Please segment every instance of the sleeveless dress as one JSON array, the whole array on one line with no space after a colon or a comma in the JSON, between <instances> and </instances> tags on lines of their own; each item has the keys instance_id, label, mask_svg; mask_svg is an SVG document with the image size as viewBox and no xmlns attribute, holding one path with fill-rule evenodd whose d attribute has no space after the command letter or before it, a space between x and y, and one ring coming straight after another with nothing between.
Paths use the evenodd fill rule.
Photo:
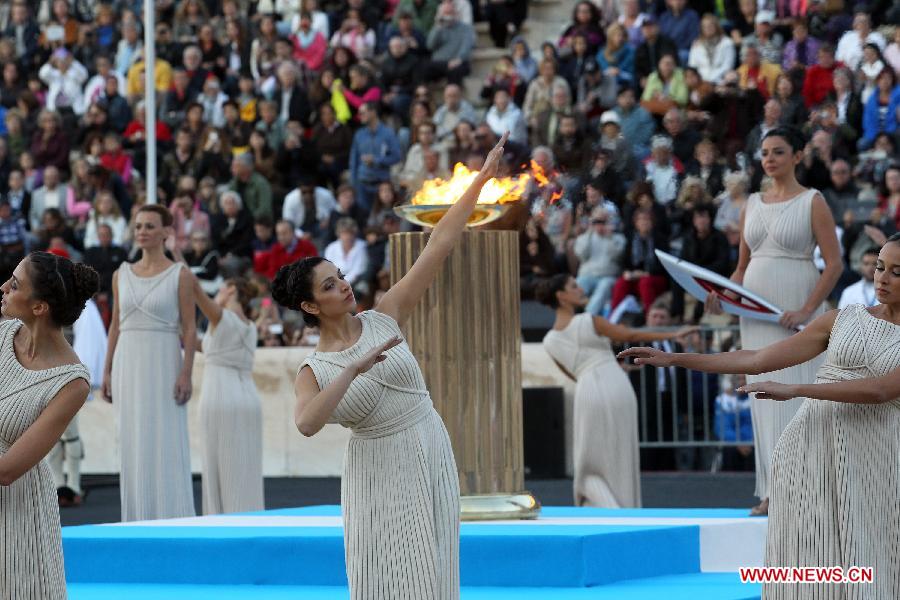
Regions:
<instances>
[{"instance_id":1,"label":"sleeveless dress","mask_svg":"<svg viewBox=\"0 0 900 600\"><path fill-rule=\"evenodd\" d=\"M616 508L641 507L637 401L631 382L614 357L609 338L597 334L590 313L583 313L575 316L564 330L550 330L543 340L543 346L550 356L576 378L574 405L574 497L576 506Z\"/></svg>"},{"instance_id":2,"label":"sleeveless dress","mask_svg":"<svg viewBox=\"0 0 900 600\"><path fill-rule=\"evenodd\" d=\"M213 514L258 511L264 509L262 463L262 414L261 403L252 376L253 362L257 339L256 326L251 322L245 322L231 310L223 310L219 324L207 332L202 344L205 360L200 406L204 453L202 480L204 514Z\"/></svg>"},{"instance_id":3,"label":"sleeveless dress","mask_svg":"<svg viewBox=\"0 0 900 600\"><path fill-rule=\"evenodd\" d=\"M182 354L179 336L178 286L180 267L178 262L153 277L140 277L133 274L130 263L123 263L118 272L119 336L112 362L112 396L118 415L121 453L120 490L123 522L195 516L191 476L186 405L178 405L174 398L175 383L182 367Z\"/></svg>"},{"instance_id":4,"label":"sleeveless dress","mask_svg":"<svg viewBox=\"0 0 900 600\"><path fill-rule=\"evenodd\" d=\"M765 585L762 598L773 600L888 600L900 599L900 400L878 405L852 404L808 399L804 403L779 440L774 452L766 561L770 566L855 566L874 567L874 583L852 585L836 584ZM839 313L832 330L825 361L818 373L817 384L883 376L900 367L900 327L872 315L863 305L849 305Z\"/></svg>"},{"instance_id":5,"label":"sleeveless dress","mask_svg":"<svg viewBox=\"0 0 900 600\"><path fill-rule=\"evenodd\" d=\"M386 352L386 359L355 379L335 409L331 421L352 429L345 457L341 489L347 575L352 600L450 600L459 598L459 479L449 436L433 405L418 363L405 342ZM347 365L389 338L403 334L394 318L371 309L358 315L363 327L360 338L352 347L340 352L315 352L301 364L311 368L321 390L328 386Z\"/></svg>"},{"instance_id":6,"label":"sleeveless dress","mask_svg":"<svg viewBox=\"0 0 900 600\"><path fill-rule=\"evenodd\" d=\"M812 201L817 191L810 189L788 201L771 204L763 203L759 194L753 194L748 198L745 216L744 237L751 251L751 257L742 285L786 311L799 310L808 299L820 277L812 259L816 242L812 228ZM751 408L755 448L756 478L755 495L760 498L769 497L769 481L772 452L782 432L802 404L803 399L775 402L753 398ZM775 323L741 317L740 322L742 348L749 350L756 350L790 337L794 332ZM821 356L806 363L771 373L747 377L748 382L770 380L788 384L811 383L822 360ZM824 305L816 310L811 319L824 313Z\"/></svg>"},{"instance_id":7,"label":"sleeveless dress","mask_svg":"<svg viewBox=\"0 0 900 600\"><path fill-rule=\"evenodd\" d=\"M59 514L56 491L46 460L42 461L9 486L0 486L0 598L20 600L65 600L66 593ZM90 383L90 375L83 365L66 365L43 370L30 370L21 365L15 355L13 338L22 325L21 321L10 320L0 323L0 454L5 454L36 420L54 397L69 382L80 378Z\"/></svg>"}]
</instances>

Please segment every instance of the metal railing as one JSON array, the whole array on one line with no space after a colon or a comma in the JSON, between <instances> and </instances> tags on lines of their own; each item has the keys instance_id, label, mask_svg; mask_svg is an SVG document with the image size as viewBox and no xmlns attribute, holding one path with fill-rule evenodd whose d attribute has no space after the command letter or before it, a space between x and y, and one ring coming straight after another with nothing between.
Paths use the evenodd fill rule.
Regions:
<instances>
[{"instance_id":1,"label":"metal railing","mask_svg":"<svg viewBox=\"0 0 900 600\"><path fill-rule=\"evenodd\" d=\"M742 431L748 424L750 404L729 398L719 404L717 417L717 397L734 389L723 389L722 381L734 380L730 377L673 367L665 369L627 364L624 367L628 373L638 399L639 420L638 425L641 448L727 447L748 446L753 444L753 435ZM688 348L684 351L703 352L718 352L730 342L731 347L739 347L739 326L702 327L698 334L698 347ZM731 424L734 439L723 439L722 431Z\"/></svg>"}]
</instances>

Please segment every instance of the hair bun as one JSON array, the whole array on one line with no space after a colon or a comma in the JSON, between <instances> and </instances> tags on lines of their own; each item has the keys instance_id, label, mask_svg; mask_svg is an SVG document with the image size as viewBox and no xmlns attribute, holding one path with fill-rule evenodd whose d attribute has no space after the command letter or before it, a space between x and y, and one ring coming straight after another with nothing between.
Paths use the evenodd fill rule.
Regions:
<instances>
[{"instance_id":1,"label":"hair bun","mask_svg":"<svg viewBox=\"0 0 900 600\"><path fill-rule=\"evenodd\" d=\"M82 306L88 300L94 296L99 290L100 280L99 275L95 269L88 265L81 263L75 263L73 266L74 295L77 303Z\"/></svg>"},{"instance_id":2,"label":"hair bun","mask_svg":"<svg viewBox=\"0 0 900 600\"><path fill-rule=\"evenodd\" d=\"M289 281L294 264L288 264L279 268L273 281L271 287L271 294L273 299L279 304L289 309L295 309L293 295L290 290Z\"/></svg>"}]
</instances>

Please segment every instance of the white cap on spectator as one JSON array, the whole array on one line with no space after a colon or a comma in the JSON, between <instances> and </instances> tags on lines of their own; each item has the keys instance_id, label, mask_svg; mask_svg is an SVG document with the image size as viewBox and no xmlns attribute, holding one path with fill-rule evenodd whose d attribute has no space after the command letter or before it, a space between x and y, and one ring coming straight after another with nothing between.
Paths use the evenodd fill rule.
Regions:
<instances>
[{"instance_id":1,"label":"white cap on spectator","mask_svg":"<svg viewBox=\"0 0 900 600\"><path fill-rule=\"evenodd\" d=\"M609 123L613 123L620 126L620 119L617 113L613 110L608 110L603 112L600 119L601 126Z\"/></svg>"},{"instance_id":2,"label":"white cap on spectator","mask_svg":"<svg viewBox=\"0 0 900 600\"><path fill-rule=\"evenodd\" d=\"M772 24L775 19L775 13L770 10L762 10L757 13L755 20L755 24L767 23Z\"/></svg>"},{"instance_id":3,"label":"white cap on spectator","mask_svg":"<svg viewBox=\"0 0 900 600\"><path fill-rule=\"evenodd\" d=\"M655 150L659 148L665 148L672 151L673 145L671 138L667 136L663 135L654 135L651 140L651 150Z\"/></svg>"}]
</instances>

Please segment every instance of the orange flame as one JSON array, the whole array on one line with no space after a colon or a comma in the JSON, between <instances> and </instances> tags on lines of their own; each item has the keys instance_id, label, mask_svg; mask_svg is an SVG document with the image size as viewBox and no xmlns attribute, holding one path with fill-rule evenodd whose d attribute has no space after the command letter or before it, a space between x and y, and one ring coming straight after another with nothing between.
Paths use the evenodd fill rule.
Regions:
<instances>
[{"instance_id":1,"label":"orange flame","mask_svg":"<svg viewBox=\"0 0 900 600\"><path fill-rule=\"evenodd\" d=\"M525 194L528 183L532 178L540 189L552 184L550 180L556 173L547 174L536 161L532 160L530 164L530 171L512 177L494 178L488 181L479 195L478 204L501 204L519 200ZM425 181L422 187L411 200L412 205L445 205L454 204L463 194L478 174L478 171L471 171L463 163L456 163L450 180L444 180L439 178ZM550 202L555 202L563 193L555 192Z\"/></svg>"}]
</instances>

